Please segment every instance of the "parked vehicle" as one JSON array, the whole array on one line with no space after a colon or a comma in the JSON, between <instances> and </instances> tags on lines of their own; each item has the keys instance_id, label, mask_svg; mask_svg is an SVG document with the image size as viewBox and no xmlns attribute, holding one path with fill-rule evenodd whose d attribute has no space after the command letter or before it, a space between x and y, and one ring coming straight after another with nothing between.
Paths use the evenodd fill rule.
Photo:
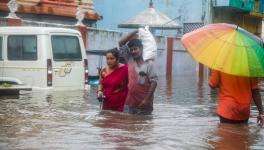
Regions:
<instances>
[{"instance_id":1,"label":"parked vehicle","mask_svg":"<svg viewBox=\"0 0 264 150\"><path fill-rule=\"evenodd\" d=\"M61 28L39 27L0 27L0 84L7 82L12 85L21 84L25 84L32 87L32 89L60 89L64 90L79 89L83 89L88 87L88 64L82 38L80 33L77 30ZM8 81L4 80L8 78Z\"/></svg>"}]
</instances>

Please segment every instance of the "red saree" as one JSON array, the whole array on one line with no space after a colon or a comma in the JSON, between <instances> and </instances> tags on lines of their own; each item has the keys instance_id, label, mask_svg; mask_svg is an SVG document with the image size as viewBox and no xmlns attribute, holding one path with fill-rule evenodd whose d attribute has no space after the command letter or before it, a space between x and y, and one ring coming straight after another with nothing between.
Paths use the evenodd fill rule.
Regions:
<instances>
[{"instance_id":1,"label":"red saree","mask_svg":"<svg viewBox=\"0 0 264 150\"><path fill-rule=\"evenodd\" d=\"M106 110L111 110L118 111L122 112L123 110L124 105L126 97L127 97L128 89L127 85L128 83L128 69L127 65L125 65L118 68L109 74L105 76L102 80L102 84L104 88L104 91L105 99L103 103L103 109Z\"/></svg>"}]
</instances>

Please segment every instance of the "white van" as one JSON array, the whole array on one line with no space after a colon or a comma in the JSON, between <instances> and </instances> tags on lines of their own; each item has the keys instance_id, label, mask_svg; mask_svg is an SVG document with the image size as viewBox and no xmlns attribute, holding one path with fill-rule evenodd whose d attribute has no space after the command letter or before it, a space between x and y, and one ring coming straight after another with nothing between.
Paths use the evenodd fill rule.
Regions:
<instances>
[{"instance_id":1,"label":"white van","mask_svg":"<svg viewBox=\"0 0 264 150\"><path fill-rule=\"evenodd\" d=\"M61 28L39 27L0 27L0 83L19 84L25 84L31 86L33 90L36 89L63 89L61 90L83 89L87 87L88 81L88 64L82 38L80 33L77 30Z\"/></svg>"}]
</instances>

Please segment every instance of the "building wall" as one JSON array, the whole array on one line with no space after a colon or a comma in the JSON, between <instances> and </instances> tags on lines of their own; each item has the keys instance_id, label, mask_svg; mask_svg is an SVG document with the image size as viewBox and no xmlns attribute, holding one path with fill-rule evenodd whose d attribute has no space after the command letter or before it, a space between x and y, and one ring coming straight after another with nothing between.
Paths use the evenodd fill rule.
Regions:
<instances>
[{"instance_id":1,"label":"building wall","mask_svg":"<svg viewBox=\"0 0 264 150\"><path fill-rule=\"evenodd\" d=\"M89 28L88 32L87 45L87 52L89 76L97 76L98 74L98 68L100 68L106 65L105 57L102 52L112 48L117 47L118 40L127 33L116 32L114 31L101 30L97 29ZM196 71L196 63L186 51L180 41L180 38L174 38L173 55L173 63L172 68L174 76L175 75L182 75L186 74L195 73ZM155 37L157 44L158 51L157 56L156 63L159 77L160 76L164 76L166 72L166 67L167 53L166 49L167 45L166 41L166 37L162 36L158 36L160 37Z\"/></svg>"},{"instance_id":2,"label":"building wall","mask_svg":"<svg viewBox=\"0 0 264 150\"><path fill-rule=\"evenodd\" d=\"M244 13L236 11L232 9L217 8L219 9L213 9L213 23L217 23L222 22L234 24L238 25L243 28L256 35L260 36L262 32L262 18L252 17L254 16L245 15Z\"/></svg>"},{"instance_id":3,"label":"building wall","mask_svg":"<svg viewBox=\"0 0 264 150\"><path fill-rule=\"evenodd\" d=\"M117 46L118 41L122 35L122 32L118 32L109 30L98 29L92 28L88 28L87 41L87 49L90 50L106 50L117 47L118 45Z\"/></svg>"},{"instance_id":4,"label":"building wall","mask_svg":"<svg viewBox=\"0 0 264 150\"><path fill-rule=\"evenodd\" d=\"M115 30L119 30L117 29L118 24L122 23L129 19L130 17L134 16L140 12L148 7L149 0L94 0L95 9L99 14L103 16L102 20L97 22L97 27ZM204 22L206 19L207 5L209 0L153 0L155 8L159 11L165 14L172 19L177 18L175 21L181 24L184 22Z\"/></svg>"}]
</instances>

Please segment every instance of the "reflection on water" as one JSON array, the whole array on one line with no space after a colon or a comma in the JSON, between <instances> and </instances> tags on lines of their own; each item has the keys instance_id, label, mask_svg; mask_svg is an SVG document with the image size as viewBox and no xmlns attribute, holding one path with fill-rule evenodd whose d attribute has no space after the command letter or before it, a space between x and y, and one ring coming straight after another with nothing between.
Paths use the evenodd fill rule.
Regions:
<instances>
[{"instance_id":1,"label":"reflection on water","mask_svg":"<svg viewBox=\"0 0 264 150\"><path fill-rule=\"evenodd\" d=\"M76 91L36 92L22 94L18 97L0 97L0 149L53 149L65 150L109 149L178 149L263 149L264 145L264 130L259 128L256 124L256 118L257 112L255 107L253 107L252 116L249 121L249 125L243 125L239 126L233 125L219 124L218 118L215 114L217 91L208 89L206 79L200 81L193 75L187 75L180 77L165 78L160 77L155 97L154 110L152 115L146 116L139 116L107 111L100 112L99 103L96 98L96 87L92 87L88 93L84 91Z\"/></svg>"},{"instance_id":2,"label":"reflection on water","mask_svg":"<svg viewBox=\"0 0 264 150\"><path fill-rule=\"evenodd\" d=\"M223 124L219 124L216 128L211 140L209 143L213 146L214 149L219 150L227 150L225 149L232 150L237 150L248 149L252 148L253 150L253 145L256 144L260 137L261 137L260 132L261 128L255 127L257 126L251 124L247 125L241 125ZM263 149L263 147L257 146L254 147L257 149Z\"/></svg>"},{"instance_id":3,"label":"reflection on water","mask_svg":"<svg viewBox=\"0 0 264 150\"><path fill-rule=\"evenodd\" d=\"M152 144L146 140L146 135L153 130L152 116L141 116L131 115L122 113L106 112L108 111L101 113L100 114L101 118L99 118L93 121L92 124L97 127L101 128L102 132L101 133L102 141L105 145L104 149L105 148L125 149L127 147L131 147L135 148L139 145L140 146Z\"/></svg>"}]
</instances>

